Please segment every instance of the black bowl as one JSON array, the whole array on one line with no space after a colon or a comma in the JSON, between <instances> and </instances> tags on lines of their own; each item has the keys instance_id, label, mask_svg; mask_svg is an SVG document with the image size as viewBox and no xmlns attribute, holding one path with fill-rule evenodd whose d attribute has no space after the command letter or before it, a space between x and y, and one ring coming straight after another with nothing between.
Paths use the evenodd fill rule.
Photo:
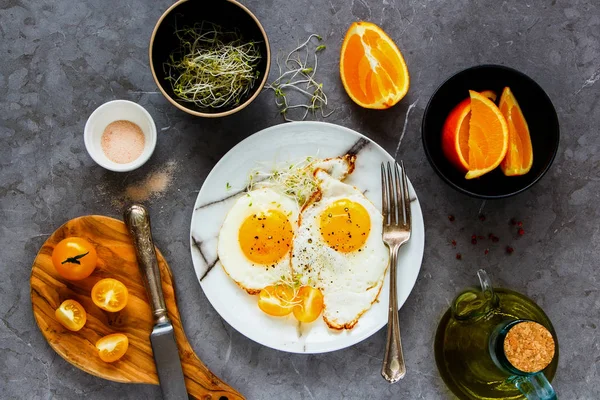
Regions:
<instances>
[{"instance_id":1,"label":"black bowl","mask_svg":"<svg viewBox=\"0 0 600 400\"><path fill-rule=\"evenodd\" d=\"M180 0L167 9L158 21L151 36L149 51L150 64L153 77L162 94L176 107L190 114L205 117L219 117L229 115L242 109L258 96L266 82L268 76L270 64L270 49L266 32L256 17L244 6L233 0L218 0L210 1L188 0ZM260 48L261 59L256 69L259 73L259 77L253 88L238 104L216 109L202 108L192 103L181 101L174 93L170 83L166 79L164 63L168 61L172 53L180 47L180 43L174 31L186 27L191 27L204 21L219 25L226 31L237 30L245 41L253 41L259 44Z\"/></svg>"},{"instance_id":2,"label":"black bowl","mask_svg":"<svg viewBox=\"0 0 600 400\"><path fill-rule=\"evenodd\" d=\"M547 171L555 158L559 143L559 124L557 114L549 97L536 82L521 72L499 65L482 65L463 70L445 81L436 91L426 107L422 123L422 141L427 158L435 171L442 179L456 190L477 198L490 199L509 197L527 189L537 182ZM442 128L446 118L452 109L461 101L469 96L469 90L481 91L494 90L499 97L505 86L509 86L521 108L530 130L533 152L533 164L531 170L523 176L504 176L499 168L479 178L467 180L464 173L456 169L444 156L441 144Z\"/></svg>"}]
</instances>

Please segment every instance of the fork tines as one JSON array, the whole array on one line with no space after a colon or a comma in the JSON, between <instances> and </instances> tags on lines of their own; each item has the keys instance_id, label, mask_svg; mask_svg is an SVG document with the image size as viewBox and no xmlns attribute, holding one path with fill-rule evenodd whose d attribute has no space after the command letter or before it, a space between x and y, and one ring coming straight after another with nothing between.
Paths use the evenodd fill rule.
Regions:
<instances>
[{"instance_id":1,"label":"fork tines","mask_svg":"<svg viewBox=\"0 0 600 400\"><path fill-rule=\"evenodd\" d=\"M403 162L400 161L401 172L396 162L392 168L391 162L387 162L387 169L385 163L381 163L382 195L382 214L384 218L384 225L401 226L406 227L410 229L411 223L410 198L408 188L407 180Z\"/></svg>"}]
</instances>

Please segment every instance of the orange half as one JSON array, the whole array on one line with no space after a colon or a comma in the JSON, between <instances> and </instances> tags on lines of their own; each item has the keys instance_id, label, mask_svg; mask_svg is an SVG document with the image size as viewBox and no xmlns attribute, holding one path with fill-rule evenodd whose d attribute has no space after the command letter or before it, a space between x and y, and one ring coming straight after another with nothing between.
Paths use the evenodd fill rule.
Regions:
<instances>
[{"instance_id":1,"label":"orange half","mask_svg":"<svg viewBox=\"0 0 600 400\"><path fill-rule=\"evenodd\" d=\"M469 137L468 141L469 155L468 159L469 169L465 177L467 179L471 179L479 177L495 169L502 161L506 155L508 147L508 128L507 123L499 108L489 99L480 93L473 91L469 91L471 102L471 117L469 123Z\"/></svg>"},{"instance_id":2,"label":"orange half","mask_svg":"<svg viewBox=\"0 0 600 400\"><path fill-rule=\"evenodd\" d=\"M517 101L509 87L505 87L501 96L499 106L500 110L507 121L509 134L508 141L508 148L506 156L500 165L502 172L507 176L516 176L523 175L529 172L533 163L533 153L530 135L529 128L521 109Z\"/></svg>"},{"instance_id":3,"label":"orange half","mask_svg":"<svg viewBox=\"0 0 600 400\"><path fill-rule=\"evenodd\" d=\"M378 26L372 23L362 21L352 23L346 34L342 45L340 57L340 77L347 93L354 102L363 107L373 109L385 109L394 105L402 99L408 91L410 78L406 64L402 54L392 39Z\"/></svg>"}]
</instances>

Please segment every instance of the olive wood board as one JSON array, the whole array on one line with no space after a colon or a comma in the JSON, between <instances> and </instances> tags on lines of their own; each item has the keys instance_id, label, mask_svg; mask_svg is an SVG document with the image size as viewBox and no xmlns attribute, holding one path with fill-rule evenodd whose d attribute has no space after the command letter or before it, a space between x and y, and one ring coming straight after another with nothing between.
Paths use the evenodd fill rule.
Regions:
<instances>
[{"instance_id":1,"label":"olive wood board","mask_svg":"<svg viewBox=\"0 0 600 400\"><path fill-rule=\"evenodd\" d=\"M40 330L50 345L62 358L85 372L108 380L127 383L159 384L149 337L154 324L150 306L136 259L136 253L125 224L119 220L103 216L83 216L67 222L52 234L41 248L33 263L30 281L33 313ZM160 252L156 249L165 301L174 329L188 393L192 398L206 400L234 400L243 399L242 395L215 376L203 363L194 352L183 330L175 295L174 284L169 266ZM88 278L78 281L70 281L60 276L52 264L52 253L55 245L63 239L72 236L83 237L95 246L98 256L97 268ZM91 290L95 283L104 278L114 278L124 283L130 292L127 305L122 311L115 313L107 312L95 306L91 298ZM129 349L121 359L113 363L105 363L99 358L95 344L97 340L106 335L119 332L126 334L129 340ZM63 301L71 298L82 304L87 313L87 322L79 332L72 332L62 326L55 318L55 311Z\"/></svg>"}]
</instances>

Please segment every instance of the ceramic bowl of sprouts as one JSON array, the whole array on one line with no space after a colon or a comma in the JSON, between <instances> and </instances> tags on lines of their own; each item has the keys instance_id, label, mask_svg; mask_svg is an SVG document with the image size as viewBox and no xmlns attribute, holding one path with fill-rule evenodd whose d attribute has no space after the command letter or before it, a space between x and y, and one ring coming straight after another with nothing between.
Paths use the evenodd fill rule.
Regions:
<instances>
[{"instance_id":1,"label":"ceramic bowl of sprouts","mask_svg":"<svg viewBox=\"0 0 600 400\"><path fill-rule=\"evenodd\" d=\"M201 117L220 117L232 114L244 108L256 98L264 86L269 73L270 59L270 51L268 39L264 29L256 17L244 6L233 0L224 0L209 2L203 2L191 0L180 0L167 9L157 22L150 39L149 54L152 75L159 89L169 102L184 112Z\"/></svg>"}]
</instances>

